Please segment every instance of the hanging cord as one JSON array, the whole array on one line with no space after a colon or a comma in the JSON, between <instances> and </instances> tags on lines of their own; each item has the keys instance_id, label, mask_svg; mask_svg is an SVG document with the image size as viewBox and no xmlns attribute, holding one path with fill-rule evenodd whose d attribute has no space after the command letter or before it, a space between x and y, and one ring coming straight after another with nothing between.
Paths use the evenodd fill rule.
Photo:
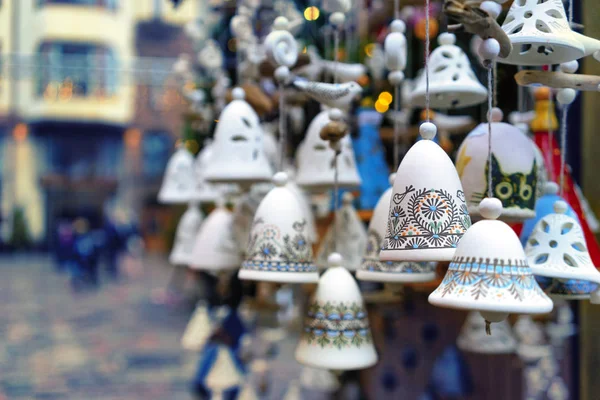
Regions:
<instances>
[{"instance_id":1,"label":"hanging cord","mask_svg":"<svg viewBox=\"0 0 600 400\"><path fill-rule=\"evenodd\" d=\"M517 85L518 93L518 105L517 103L519 113L523 113L525 110L525 93L524 91L526 90L525 86ZM523 70L523 66L517 66L518 72L520 72Z\"/></svg>"},{"instance_id":2,"label":"hanging cord","mask_svg":"<svg viewBox=\"0 0 600 400\"><path fill-rule=\"evenodd\" d=\"M488 68L488 127L488 197L493 198L492 176L492 120L493 98L494 97L493 92L493 81L492 77L493 73L493 66L490 65Z\"/></svg>"},{"instance_id":3,"label":"hanging cord","mask_svg":"<svg viewBox=\"0 0 600 400\"><path fill-rule=\"evenodd\" d=\"M394 0L394 18L396 19L400 19L400 1L398 0Z\"/></svg>"},{"instance_id":4,"label":"hanging cord","mask_svg":"<svg viewBox=\"0 0 600 400\"><path fill-rule=\"evenodd\" d=\"M394 94L394 121L393 144L393 152L394 168L398 168L399 164L400 130L400 123L398 119L400 110L399 85L395 85Z\"/></svg>"},{"instance_id":5,"label":"hanging cord","mask_svg":"<svg viewBox=\"0 0 600 400\"><path fill-rule=\"evenodd\" d=\"M550 162L549 171L554 171L555 164L554 161L554 131L552 128L552 116L554 113L555 107L553 95L551 87L549 90L549 107L548 118L547 125L548 123L549 146L549 153L550 151L549 160Z\"/></svg>"},{"instance_id":6,"label":"hanging cord","mask_svg":"<svg viewBox=\"0 0 600 400\"><path fill-rule=\"evenodd\" d=\"M497 107L498 101L498 76L497 78L498 70L498 63L493 61L493 107Z\"/></svg>"},{"instance_id":7,"label":"hanging cord","mask_svg":"<svg viewBox=\"0 0 600 400\"><path fill-rule=\"evenodd\" d=\"M573 22L573 0L569 0L568 15L569 21L569 25L572 26Z\"/></svg>"},{"instance_id":8,"label":"hanging cord","mask_svg":"<svg viewBox=\"0 0 600 400\"><path fill-rule=\"evenodd\" d=\"M426 32L425 55L425 67L426 89L426 121L430 123L430 92L429 85L430 87L429 76L429 68L430 46L430 0L426 0L425 10L426 12Z\"/></svg>"},{"instance_id":9,"label":"hanging cord","mask_svg":"<svg viewBox=\"0 0 600 400\"><path fill-rule=\"evenodd\" d=\"M337 251L338 245L337 245L339 230L339 225L338 227L339 219L339 176L338 159L341 152L340 150L335 150L334 163L334 186L333 190L334 196L334 209L333 232L334 237L333 240L333 252Z\"/></svg>"},{"instance_id":10,"label":"hanging cord","mask_svg":"<svg viewBox=\"0 0 600 400\"><path fill-rule=\"evenodd\" d=\"M340 35L340 31L338 27L334 27L334 62L333 79L333 83L337 84L338 82L338 73L339 53Z\"/></svg>"},{"instance_id":11,"label":"hanging cord","mask_svg":"<svg viewBox=\"0 0 600 400\"><path fill-rule=\"evenodd\" d=\"M568 111L569 105L565 104L562 109L561 124L561 154L560 177L560 197L564 199L565 179L566 160L567 144L567 129Z\"/></svg>"},{"instance_id":12,"label":"hanging cord","mask_svg":"<svg viewBox=\"0 0 600 400\"><path fill-rule=\"evenodd\" d=\"M286 144L285 121L286 116L285 103L284 84L280 82L279 87L280 96L279 94L279 121L280 159L279 170L284 171L286 159L286 150L287 142Z\"/></svg>"}]
</instances>

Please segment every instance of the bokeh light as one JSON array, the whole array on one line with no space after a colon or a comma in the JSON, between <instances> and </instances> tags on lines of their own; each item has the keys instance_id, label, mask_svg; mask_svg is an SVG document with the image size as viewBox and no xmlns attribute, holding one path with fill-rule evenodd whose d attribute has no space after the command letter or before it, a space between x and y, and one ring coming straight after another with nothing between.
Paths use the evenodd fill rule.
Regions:
<instances>
[{"instance_id":1,"label":"bokeh light","mask_svg":"<svg viewBox=\"0 0 600 400\"><path fill-rule=\"evenodd\" d=\"M387 105L388 106L392 103L393 99L393 98L392 94L386 91L381 93L380 93L378 101L379 101L383 104Z\"/></svg>"},{"instance_id":2,"label":"bokeh light","mask_svg":"<svg viewBox=\"0 0 600 400\"><path fill-rule=\"evenodd\" d=\"M377 100L375 104L375 110L380 113L384 113L388 111L389 107L389 104L382 103L381 100Z\"/></svg>"},{"instance_id":3,"label":"bokeh light","mask_svg":"<svg viewBox=\"0 0 600 400\"><path fill-rule=\"evenodd\" d=\"M313 6L308 6L304 11L304 16L306 20L310 21L314 21L318 19L320 15L320 11L317 7Z\"/></svg>"}]
</instances>

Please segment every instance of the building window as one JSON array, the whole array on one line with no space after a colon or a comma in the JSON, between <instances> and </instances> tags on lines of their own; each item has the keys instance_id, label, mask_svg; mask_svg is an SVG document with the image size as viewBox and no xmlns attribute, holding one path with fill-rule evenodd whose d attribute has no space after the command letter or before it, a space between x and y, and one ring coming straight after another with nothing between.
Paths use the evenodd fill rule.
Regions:
<instances>
[{"instance_id":1,"label":"building window","mask_svg":"<svg viewBox=\"0 0 600 400\"><path fill-rule=\"evenodd\" d=\"M36 91L38 96L43 96L49 100L67 100L73 97L110 97L116 94L118 83L118 63L114 52L108 48L92 44L57 42L45 42L40 46L38 54L38 69Z\"/></svg>"},{"instance_id":2,"label":"building window","mask_svg":"<svg viewBox=\"0 0 600 400\"><path fill-rule=\"evenodd\" d=\"M65 4L70 5L93 6L102 7L111 10L115 11L118 6L118 0L37 0L38 7L40 7L49 4Z\"/></svg>"},{"instance_id":3,"label":"building window","mask_svg":"<svg viewBox=\"0 0 600 400\"><path fill-rule=\"evenodd\" d=\"M144 133L142 141L142 163L143 175L147 178L153 179L161 177L166 167L173 144L171 136L166 132L149 131Z\"/></svg>"}]
</instances>

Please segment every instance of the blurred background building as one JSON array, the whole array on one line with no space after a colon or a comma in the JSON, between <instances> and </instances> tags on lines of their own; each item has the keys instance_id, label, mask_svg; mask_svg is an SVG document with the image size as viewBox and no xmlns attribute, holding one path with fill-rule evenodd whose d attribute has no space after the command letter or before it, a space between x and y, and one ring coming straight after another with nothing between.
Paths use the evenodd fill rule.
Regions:
<instances>
[{"instance_id":1,"label":"blurred background building","mask_svg":"<svg viewBox=\"0 0 600 400\"><path fill-rule=\"evenodd\" d=\"M2 0L0 4L0 138L1 200L0 219L3 245L17 245L24 241L42 247L48 246L49 230L61 219L83 214L93 223L101 219L103 203L110 199L135 212L152 198L182 124L181 116L186 104L167 79L177 54L190 51L191 42L182 30L185 24L203 13L203 1L188 1L175 9L168 0ZM128 185L132 181L145 184Z\"/></svg>"}]
</instances>

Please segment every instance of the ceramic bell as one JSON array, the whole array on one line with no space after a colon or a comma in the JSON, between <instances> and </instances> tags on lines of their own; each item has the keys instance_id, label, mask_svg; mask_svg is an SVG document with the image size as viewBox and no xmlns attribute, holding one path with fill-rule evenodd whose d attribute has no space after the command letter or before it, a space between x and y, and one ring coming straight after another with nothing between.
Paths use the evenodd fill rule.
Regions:
<instances>
[{"instance_id":1,"label":"ceramic bell","mask_svg":"<svg viewBox=\"0 0 600 400\"><path fill-rule=\"evenodd\" d=\"M169 257L169 262L173 265L189 265L192 261L192 255L194 247L195 239L203 219L203 216L199 208L197 203L190 203L186 211L181 218L178 224L175 237L174 245Z\"/></svg>"},{"instance_id":2,"label":"ceramic bell","mask_svg":"<svg viewBox=\"0 0 600 400\"><path fill-rule=\"evenodd\" d=\"M572 31L568 21L562 1L519 0L514 1L502 26L511 41L513 49L507 58L498 58L499 62L518 65L537 66L559 64L579 59L596 51L600 48L594 39L579 34Z\"/></svg>"},{"instance_id":3,"label":"ceramic bell","mask_svg":"<svg viewBox=\"0 0 600 400\"><path fill-rule=\"evenodd\" d=\"M316 230L315 219L310 202L310 200L304 190L292 179L288 183L287 187L295 194L303 210L303 212L307 219L307 235L310 243L316 243L318 240L318 235Z\"/></svg>"},{"instance_id":4,"label":"ceramic bell","mask_svg":"<svg viewBox=\"0 0 600 400\"><path fill-rule=\"evenodd\" d=\"M509 354L514 352L517 346L517 342L513 334L510 324L505 320L495 325L492 335L486 334L486 322L478 312L470 312L467 317L459 335L457 339L457 345L461 350L475 353L486 354Z\"/></svg>"},{"instance_id":5,"label":"ceramic bell","mask_svg":"<svg viewBox=\"0 0 600 400\"><path fill-rule=\"evenodd\" d=\"M300 382L303 387L310 390L314 390L327 393L331 393L337 391L340 387L339 381L335 374L328 370L304 366L301 371L300 376Z\"/></svg>"},{"instance_id":6,"label":"ceramic bell","mask_svg":"<svg viewBox=\"0 0 600 400\"><path fill-rule=\"evenodd\" d=\"M215 130L213 154L204 175L208 181L218 183L237 183L241 185L250 185L254 183L268 181L272 175L272 171L264 151L264 134L257 114L244 99L245 95L243 89L237 88L232 91L234 100L223 109Z\"/></svg>"},{"instance_id":7,"label":"ceramic bell","mask_svg":"<svg viewBox=\"0 0 600 400\"><path fill-rule=\"evenodd\" d=\"M215 202L223 192L236 192L235 188L232 188L233 185L221 185L221 187L207 182L204 175L207 167L209 165L212 154L213 144L210 142L205 144L204 148L199 152L194 162L193 170L194 172L194 189L192 195L192 200L200 202Z\"/></svg>"},{"instance_id":8,"label":"ceramic bell","mask_svg":"<svg viewBox=\"0 0 600 400\"><path fill-rule=\"evenodd\" d=\"M330 121L329 111L322 111L311 121L305 138L297 150L297 157L298 165L296 183L308 191L326 191L334 186L334 164L335 152L330 147L328 142L320 138L320 130ZM360 186L361 180L357 169L351 138L347 135L340 141L341 147L341 153L338 157L338 182L340 188L355 188Z\"/></svg>"},{"instance_id":9,"label":"ceramic bell","mask_svg":"<svg viewBox=\"0 0 600 400\"><path fill-rule=\"evenodd\" d=\"M319 279L317 269L312 260L312 250L307 233L307 221L299 201L294 193L286 187L288 178L286 173L278 172L273 179L275 186L261 202L256 212L251 230L246 256L238 275L240 279L278 282L285 283L304 283L315 282Z\"/></svg>"},{"instance_id":10,"label":"ceramic bell","mask_svg":"<svg viewBox=\"0 0 600 400\"><path fill-rule=\"evenodd\" d=\"M207 305L203 302L198 303L182 337L181 342L182 347L186 350L193 351L200 351L204 346L213 332L213 325L209 314Z\"/></svg>"},{"instance_id":11,"label":"ceramic bell","mask_svg":"<svg viewBox=\"0 0 600 400\"><path fill-rule=\"evenodd\" d=\"M436 131L435 124L425 123L420 126L421 137L426 140L421 140L412 146L401 162L394 182L387 223L387 227L380 254L381 261L448 261L452 259L459 241L471 224L465 201L465 196L456 169L443 149L433 141Z\"/></svg>"},{"instance_id":12,"label":"ceramic bell","mask_svg":"<svg viewBox=\"0 0 600 400\"><path fill-rule=\"evenodd\" d=\"M525 249L532 271L545 291L551 295L574 299L582 299L589 298L590 293L598 289L600 282L600 273L593 264L588 252L582 229L578 221L566 215L567 205L564 201L560 200L554 204L554 213L547 215L538 222L528 240Z\"/></svg>"},{"instance_id":13,"label":"ceramic bell","mask_svg":"<svg viewBox=\"0 0 600 400\"><path fill-rule=\"evenodd\" d=\"M480 311L487 322L500 322L510 313L527 314L537 314L550 312L553 306L552 301L544 293L535 281L520 243L515 233L506 223L496 220L502 212L502 205L499 199L487 198L480 203L480 212L485 219L474 224L466 233L459 244L456 253L442 282L429 297L429 302L435 306Z\"/></svg>"},{"instance_id":14,"label":"ceramic bell","mask_svg":"<svg viewBox=\"0 0 600 400\"><path fill-rule=\"evenodd\" d=\"M430 96L430 103L432 108L448 109L468 107L485 102L487 98L487 89L479 82L472 69L468 58L464 51L455 44L456 38L454 34L444 33L438 39L440 46L433 51L429 60L429 70L430 80L429 84ZM411 97L412 106L425 107L426 103L426 74L422 74L418 79Z\"/></svg>"},{"instance_id":15,"label":"ceramic bell","mask_svg":"<svg viewBox=\"0 0 600 400\"><path fill-rule=\"evenodd\" d=\"M550 214L554 213L554 204L558 201L563 199L558 195L559 187L555 182L549 181L544 184L543 191L543 195L536 201L535 210L535 218L529 219L524 222L521 232L520 237L523 246L525 246L534 228L542 218ZM566 214L567 215L577 220L579 219L571 207L567 204L568 208Z\"/></svg>"},{"instance_id":16,"label":"ceramic bell","mask_svg":"<svg viewBox=\"0 0 600 400\"><path fill-rule=\"evenodd\" d=\"M492 134L492 188L494 196L502 201L503 207L503 213L499 219L507 221L522 221L526 219L535 217L535 208L538 166L532 141L517 128L512 125L501 122L501 110L497 113L491 124ZM479 203L487 194L489 182L488 143L489 136L488 123L478 126L468 134L458 150L456 161L456 166L465 194L467 205L470 215L474 218L480 218Z\"/></svg>"},{"instance_id":17,"label":"ceramic bell","mask_svg":"<svg viewBox=\"0 0 600 400\"><path fill-rule=\"evenodd\" d=\"M196 237L190 265L192 269L215 271L232 269L236 269L241 262L241 258L239 249L235 242L233 235L233 214L223 206L218 206L207 217L201 227Z\"/></svg>"},{"instance_id":18,"label":"ceramic bell","mask_svg":"<svg viewBox=\"0 0 600 400\"><path fill-rule=\"evenodd\" d=\"M529 315L522 315L518 317L513 329L519 342L517 349L517 353L520 359L527 363L534 363L545 357L552 356L552 349L546 342L542 328L540 323L535 322Z\"/></svg>"},{"instance_id":19,"label":"ceramic bell","mask_svg":"<svg viewBox=\"0 0 600 400\"><path fill-rule=\"evenodd\" d=\"M252 185L252 188L247 192L238 197L233 212L233 234L237 247L244 252L245 252L247 248L253 221L256 211L264 198L268 192L262 184Z\"/></svg>"},{"instance_id":20,"label":"ceramic bell","mask_svg":"<svg viewBox=\"0 0 600 400\"><path fill-rule=\"evenodd\" d=\"M344 260L344 266L351 271L356 271L360 266L362 261L362 257L367 246L367 233L365 228L352 203L354 199L352 193L346 192L343 196L343 206L337 211L333 222L322 241L317 255L316 262L318 266L324 269L328 266L328 255L335 251L341 254Z\"/></svg>"},{"instance_id":21,"label":"ceramic bell","mask_svg":"<svg viewBox=\"0 0 600 400\"><path fill-rule=\"evenodd\" d=\"M167 164L161 188L158 194L158 202L165 204L175 204L186 203L191 200L194 187L193 165L194 161L192 154L188 151L184 145L179 145L174 154L172 155Z\"/></svg>"},{"instance_id":22,"label":"ceramic bell","mask_svg":"<svg viewBox=\"0 0 600 400\"><path fill-rule=\"evenodd\" d=\"M340 254L334 253L329 256L330 267L321 277L316 291L309 303L304 325L304 330L295 353L296 360L302 364L317 368L339 370L356 370L370 367L376 364L378 360L370 330L368 318L358 285L347 269L343 267L343 262Z\"/></svg>"},{"instance_id":23,"label":"ceramic bell","mask_svg":"<svg viewBox=\"0 0 600 400\"><path fill-rule=\"evenodd\" d=\"M374 210L368 229L368 240L361 267L356 275L358 279L368 281L391 282L425 282L433 280L436 276L435 269L435 263L422 263L407 261L396 262L392 261L381 261L379 255L386 232L392 193L391 186L380 198ZM390 181L394 182L395 174L390 175Z\"/></svg>"}]
</instances>

